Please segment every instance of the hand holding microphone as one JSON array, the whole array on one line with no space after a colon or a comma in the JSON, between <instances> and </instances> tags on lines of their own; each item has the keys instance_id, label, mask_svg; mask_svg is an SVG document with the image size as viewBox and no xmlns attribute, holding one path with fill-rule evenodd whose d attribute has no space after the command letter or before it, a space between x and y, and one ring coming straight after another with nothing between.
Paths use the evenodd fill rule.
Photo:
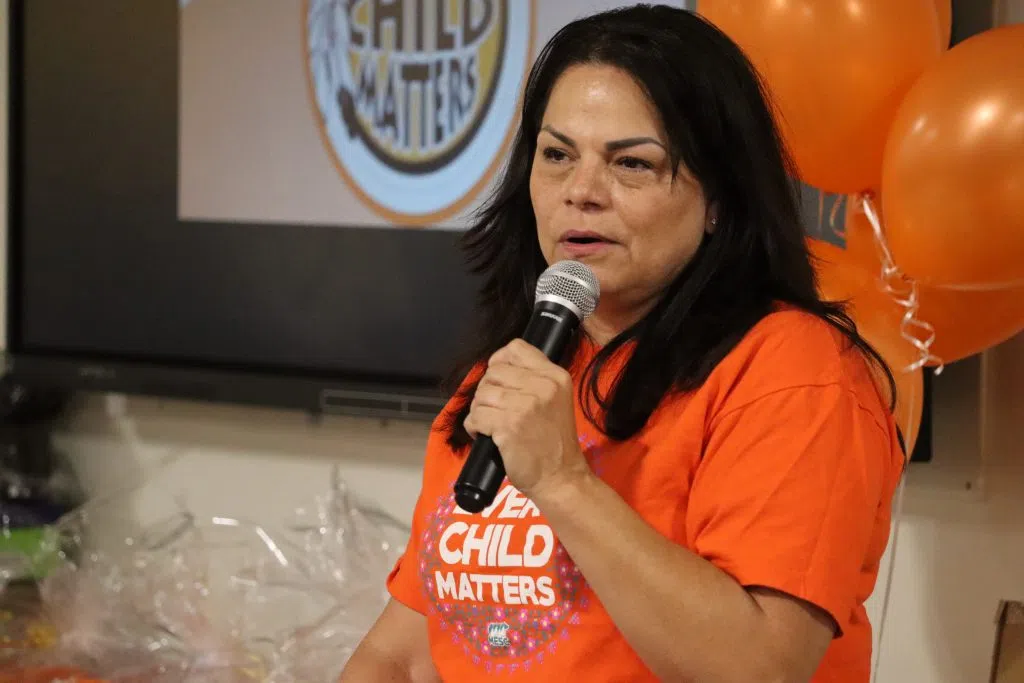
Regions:
<instances>
[{"instance_id":1,"label":"hand holding microphone","mask_svg":"<svg viewBox=\"0 0 1024 683\"><path fill-rule=\"evenodd\" d=\"M557 364L580 323L596 309L599 296L599 283L590 268L576 261L559 261L544 271L537 282L534 311L521 340L516 340L493 355L477 389L466 424L467 429L478 433L454 488L456 501L460 508L472 513L480 512L493 502L506 475L524 493L547 477L587 465L578 445L575 423L572 382L567 372Z\"/></svg>"}]
</instances>

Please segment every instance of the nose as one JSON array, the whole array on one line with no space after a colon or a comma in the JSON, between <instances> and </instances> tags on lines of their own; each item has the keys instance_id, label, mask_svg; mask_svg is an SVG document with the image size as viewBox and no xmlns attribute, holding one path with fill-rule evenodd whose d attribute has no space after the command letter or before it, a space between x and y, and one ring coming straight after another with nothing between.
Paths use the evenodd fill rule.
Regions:
<instances>
[{"instance_id":1,"label":"nose","mask_svg":"<svg viewBox=\"0 0 1024 683\"><path fill-rule=\"evenodd\" d=\"M580 160L574 167L567 179L566 204L582 210L592 210L602 208L608 203L604 164L597 160Z\"/></svg>"}]
</instances>

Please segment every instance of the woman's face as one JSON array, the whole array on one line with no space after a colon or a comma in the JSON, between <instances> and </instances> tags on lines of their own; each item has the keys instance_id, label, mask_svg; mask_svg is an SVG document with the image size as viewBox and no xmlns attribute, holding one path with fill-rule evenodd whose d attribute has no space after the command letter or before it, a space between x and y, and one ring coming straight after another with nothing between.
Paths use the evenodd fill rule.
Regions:
<instances>
[{"instance_id":1,"label":"woman's face","mask_svg":"<svg viewBox=\"0 0 1024 683\"><path fill-rule=\"evenodd\" d=\"M597 314L619 318L623 328L633 323L651 307L668 284L692 258L710 224L701 188L684 167L673 177L668 140L657 110L629 74L614 67L599 65L576 65L565 71L556 82L545 110L531 172L530 189L541 251L549 264L567 258L590 265L601 284L601 299Z\"/></svg>"}]
</instances>

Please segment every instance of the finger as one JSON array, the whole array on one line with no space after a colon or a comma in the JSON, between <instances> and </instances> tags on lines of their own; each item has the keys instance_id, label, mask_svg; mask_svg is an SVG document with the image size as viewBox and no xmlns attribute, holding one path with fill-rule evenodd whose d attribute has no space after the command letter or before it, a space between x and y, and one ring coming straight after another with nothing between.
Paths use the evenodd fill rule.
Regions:
<instances>
[{"instance_id":1,"label":"finger","mask_svg":"<svg viewBox=\"0 0 1024 683\"><path fill-rule=\"evenodd\" d=\"M494 365L495 367L506 366L528 370L533 374L543 376L554 382L557 387L571 386L571 377L565 369L551 361L538 349L521 339L515 339L493 355L489 361L489 366Z\"/></svg>"},{"instance_id":2,"label":"finger","mask_svg":"<svg viewBox=\"0 0 1024 683\"><path fill-rule=\"evenodd\" d=\"M551 361L537 348L522 339L515 339L491 356L491 363L505 363L517 367L532 369L540 369L548 365L552 365Z\"/></svg>"},{"instance_id":3,"label":"finger","mask_svg":"<svg viewBox=\"0 0 1024 683\"><path fill-rule=\"evenodd\" d=\"M554 391L553 384L545 378L535 378L521 389L513 389L496 385L483 385L478 387L471 402L470 411L477 407L486 407L496 409L507 415L515 415L525 413L535 409L538 404L543 404Z\"/></svg>"},{"instance_id":4,"label":"finger","mask_svg":"<svg viewBox=\"0 0 1024 683\"><path fill-rule=\"evenodd\" d=\"M527 369L501 362L489 366L480 382L480 386L491 385L512 389L522 388L530 382L533 373Z\"/></svg>"},{"instance_id":5,"label":"finger","mask_svg":"<svg viewBox=\"0 0 1024 683\"><path fill-rule=\"evenodd\" d=\"M534 389L531 393L543 397L549 397L552 389L563 391L571 389L572 385L572 378L568 371L550 360L538 349L520 339L512 342L503 349L504 353L501 358L501 364L523 369L528 371L532 377L542 377L554 386L541 386Z\"/></svg>"},{"instance_id":6,"label":"finger","mask_svg":"<svg viewBox=\"0 0 1024 683\"><path fill-rule=\"evenodd\" d=\"M474 438L481 434L489 436L492 436L503 418L503 411L494 407L483 405L474 405L464 422L464 426L469 434Z\"/></svg>"},{"instance_id":7,"label":"finger","mask_svg":"<svg viewBox=\"0 0 1024 683\"><path fill-rule=\"evenodd\" d=\"M483 406L497 408L501 408L506 400L509 392L514 390L497 383L491 382L487 383L481 382L474 394L473 400L471 404L472 408Z\"/></svg>"},{"instance_id":8,"label":"finger","mask_svg":"<svg viewBox=\"0 0 1024 683\"><path fill-rule=\"evenodd\" d=\"M479 384L474 392L473 403L508 410L531 410L536 403L547 404L560 390L558 383L555 379L532 370L502 366L501 370L494 372L490 379Z\"/></svg>"}]
</instances>

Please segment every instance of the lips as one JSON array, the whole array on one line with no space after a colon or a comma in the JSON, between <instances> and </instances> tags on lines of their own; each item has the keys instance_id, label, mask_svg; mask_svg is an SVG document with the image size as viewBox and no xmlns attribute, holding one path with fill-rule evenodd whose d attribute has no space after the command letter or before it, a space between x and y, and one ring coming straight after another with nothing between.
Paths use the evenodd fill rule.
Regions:
<instances>
[{"instance_id":1,"label":"lips","mask_svg":"<svg viewBox=\"0 0 1024 683\"><path fill-rule=\"evenodd\" d=\"M613 241L597 232L589 231L571 230L563 234L559 242L577 245L588 245L600 243L613 243Z\"/></svg>"},{"instance_id":2,"label":"lips","mask_svg":"<svg viewBox=\"0 0 1024 683\"><path fill-rule=\"evenodd\" d=\"M589 257L598 257L616 243L598 232L573 230L563 234L558 242L560 250L570 258L575 259L583 259Z\"/></svg>"}]
</instances>

